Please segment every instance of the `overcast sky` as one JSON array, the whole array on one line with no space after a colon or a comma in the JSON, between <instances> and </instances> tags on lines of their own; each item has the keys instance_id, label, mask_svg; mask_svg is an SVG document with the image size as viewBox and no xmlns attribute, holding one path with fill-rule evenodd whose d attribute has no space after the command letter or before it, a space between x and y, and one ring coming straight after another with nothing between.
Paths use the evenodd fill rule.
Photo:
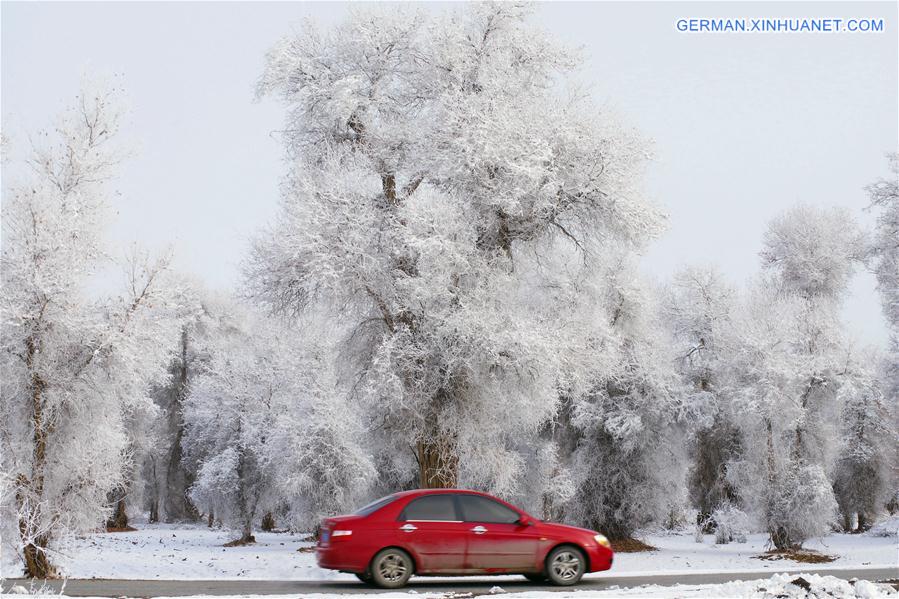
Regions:
<instances>
[{"instance_id":1,"label":"overcast sky","mask_svg":"<svg viewBox=\"0 0 899 599\"><path fill-rule=\"evenodd\" d=\"M716 263L737 284L758 273L760 241L767 220L794 203L847 206L868 226L872 223L863 186L886 174L885 153L897 149L899 98L896 2L758 3L605 2L541 4L534 19L567 43L583 46L587 61L581 73L600 104L613 107L655 143L655 160L648 169L647 192L670 213L670 230L652 246L644 260L646 272L661 281L686 263ZM251 235L276 213L279 179L284 171L279 144L271 133L279 128L284 108L273 101L254 102L254 85L262 69L264 52L305 17L329 24L344 17L349 6L339 3L1 3L2 28L1 123L15 157L32 129L43 126L77 93L82 73L121 74L133 107L125 134L137 142L138 155L127 163L117 187L122 192L112 240L120 246L135 240L154 249L174 242L179 266L215 287L226 288L239 281L239 265ZM676 20L693 17L791 17L884 18L884 33L782 33L706 34L678 32ZM857 275L845 315L862 341L885 346L886 332L871 274Z\"/></svg>"}]
</instances>

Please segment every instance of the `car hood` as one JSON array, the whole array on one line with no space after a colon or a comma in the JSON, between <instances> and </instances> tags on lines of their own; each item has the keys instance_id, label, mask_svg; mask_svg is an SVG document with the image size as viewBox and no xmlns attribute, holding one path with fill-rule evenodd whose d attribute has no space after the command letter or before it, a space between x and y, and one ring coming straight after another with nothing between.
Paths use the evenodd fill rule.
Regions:
<instances>
[{"instance_id":1,"label":"car hood","mask_svg":"<svg viewBox=\"0 0 899 599\"><path fill-rule=\"evenodd\" d=\"M598 533L592 530L558 523L546 522L541 521L539 526L545 530L571 534L572 533L580 533L592 537Z\"/></svg>"}]
</instances>

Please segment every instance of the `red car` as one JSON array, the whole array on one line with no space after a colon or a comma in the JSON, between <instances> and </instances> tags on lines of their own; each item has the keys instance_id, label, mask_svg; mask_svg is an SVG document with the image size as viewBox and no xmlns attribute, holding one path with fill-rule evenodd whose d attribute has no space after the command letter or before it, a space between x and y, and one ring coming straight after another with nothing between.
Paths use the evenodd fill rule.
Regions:
<instances>
[{"instance_id":1,"label":"red car","mask_svg":"<svg viewBox=\"0 0 899 599\"><path fill-rule=\"evenodd\" d=\"M442 489L400 492L375 501L351 515L332 517L323 522L316 557L320 567L353 573L361 580L386 588L397 588L405 585L412 574L425 575L521 574L533 581L547 580L558 585L576 584L584 573L607 570L612 566L613 554L607 537L590 530L540 521L506 502L483 493L464 490Z\"/></svg>"}]
</instances>

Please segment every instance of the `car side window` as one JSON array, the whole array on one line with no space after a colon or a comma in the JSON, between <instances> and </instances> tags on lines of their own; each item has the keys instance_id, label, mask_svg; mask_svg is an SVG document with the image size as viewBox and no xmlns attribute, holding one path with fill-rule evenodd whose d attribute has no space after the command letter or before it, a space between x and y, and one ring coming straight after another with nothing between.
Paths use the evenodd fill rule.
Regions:
<instances>
[{"instance_id":1,"label":"car side window","mask_svg":"<svg viewBox=\"0 0 899 599\"><path fill-rule=\"evenodd\" d=\"M512 524L518 521L520 517L518 513L495 501L485 497L474 495L458 495L464 521L469 522L500 523Z\"/></svg>"},{"instance_id":2,"label":"car side window","mask_svg":"<svg viewBox=\"0 0 899 599\"><path fill-rule=\"evenodd\" d=\"M438 494L422 497L411 501L404 509L399 520L436 521L461 521L457 514L454 499L452 494Z\"/></svg>"},{"instance_id":3,"label":"car side window","mask_svg":"<svg viewBox=\"0 0 899 599\"><path fill-rule=\"evenodd\" d=\"M395 495L390 495L374 501L357 510L354 515L367 516L382 508L397 499Z\"/></svg>"}]
</instances>

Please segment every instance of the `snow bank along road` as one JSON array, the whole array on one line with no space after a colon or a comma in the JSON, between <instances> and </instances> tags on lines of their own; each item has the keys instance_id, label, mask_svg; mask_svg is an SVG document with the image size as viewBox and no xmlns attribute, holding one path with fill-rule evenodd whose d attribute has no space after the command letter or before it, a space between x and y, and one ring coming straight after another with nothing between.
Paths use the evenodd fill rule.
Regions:
<instances>
[{"instance_id":1,"label":"snow bank along road","mask_svg":"<svg viewBox=\"0 0 899 599\"><path fill-rule=\"evenodd\" d=\"M68 596L121 597L163 597L206 595L249 595L374 594L386 592L357 582L330 580L309 581L211 580L143 580L71 579L66 581L48 581L44 590L48 592L60 592ZM531 591L570 592L574 590L585 591L600 591L616 586L623 589L649 584L663 586L680 584L685 585L718 584L732 581L766 579L773 574L771 570L725 572L721 573L679 573L675 574L606 576L585 579L575 588L565 588L531 583L517 577L446 579L413 578L406 590L421 593L434 593L460 592L476 594L489 594L493 587L499 586L508 593ZM877 582L899 579L899 566L893 567L861 567L844 569L826 568L790 568L777 571L790 574L818 573L848 580L854 578ZM28 581L20 579L7 579L2 582L3 592L9 592L16 584L28 588Z\"/></svg>"}]
</instances>

